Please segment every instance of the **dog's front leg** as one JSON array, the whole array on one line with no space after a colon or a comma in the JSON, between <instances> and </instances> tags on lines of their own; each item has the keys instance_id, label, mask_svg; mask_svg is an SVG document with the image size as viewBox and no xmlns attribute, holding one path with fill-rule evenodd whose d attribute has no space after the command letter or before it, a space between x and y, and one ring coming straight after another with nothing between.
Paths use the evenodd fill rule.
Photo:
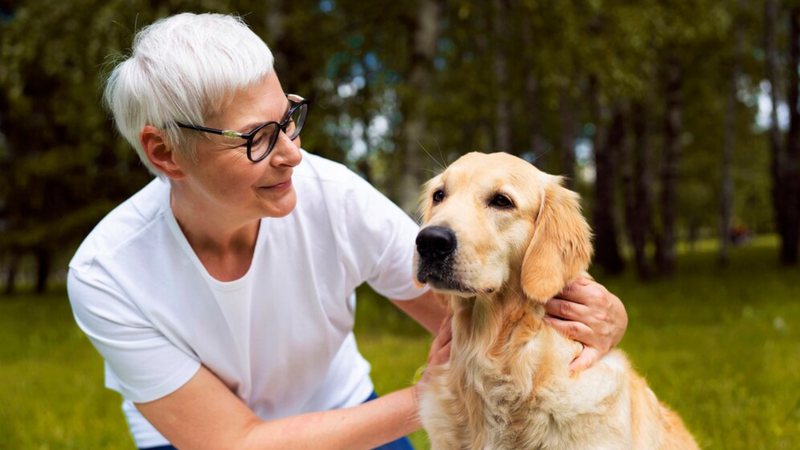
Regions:
<instances>
[{"instance_id":1,"label":"dog's front leg","mask_svg":"<svg viewBox=\"0 0 800 450\"><path fill-rule=\"evenodd\" d=\"M420 398L420 416L422 424L428 435L432 450L462 450L470 448L469 438L467 434L468 427L465 415L465 407L462 396L453 391L449 385L446 363L437 373L432 374L430 385Z\"/></svg>"}]
</instances>

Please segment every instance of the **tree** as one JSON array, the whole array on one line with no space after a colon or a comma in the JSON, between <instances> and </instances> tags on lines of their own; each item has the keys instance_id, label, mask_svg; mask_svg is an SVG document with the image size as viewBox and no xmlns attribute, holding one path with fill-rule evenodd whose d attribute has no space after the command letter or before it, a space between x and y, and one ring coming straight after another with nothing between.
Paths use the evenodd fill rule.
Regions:
<instances>
[{"instance_id":1,"label":"tree","mask_svg":"<svg viewBox=\"0 0 800 450\"><path fill-rule=\"evenodd\" d=\"M734 183L732 170L734 150L736 139L736 127L738 84L741 73L741 54L743 50L743 42L744 38L742 18L745 4L744 0L739 0L739 12L735 16L733 29L734 35L734 48L730 60L730 78L724 120L724 133L721 166L721 178L720 225L719 230L720 248L718 258L719 264L727 266L729 258L730 234L732 227L732 222L734 203Z\"/></svg>"},{"instance_id":2,"label":"tree","mask_svg":"<svg viewBox=\"0 0 800 450\"><path fill-rule=\"evenodd\" d=\"M782 157L778 155L777 164L776 183L778 187L778 196L779 220L778 227L781 238L780 260L783 265L797 265L800 240L800 78L797 71L800 66L800 6L795 6L789 10L789 37L788 84L789 88L787 100L789 108L789 128Z\"/></svg>"},{"instance_id":3,"label":"tree","mask_svg":"<svg viewBox=\"0 0 800 450\"><path fill-rule=\"evenodd\" d=\"M650 187L651 174L650 169L651 152L648 140L648 107L644 99L633 103L631 112L632 142L622 147L626 151L622 159L623 173L622 177L625 206L626 227L634 256L634 261L637 277L641 280L648 280L652 275L652 270L649 265L646 250L648 240L652 233L652 221L651 212L652 195Z\"/></svg>"},{"instance_id":4,"label":"tree","mask_svg":"<svg viewBox=\"0 0 800 450\"><path fill-rule=\"evenodd\" d=\"M620 254L618 240L618 228L615 214L617 209L615 183L618 179L617 172L618 153L623 145L626 133L624 125L625 116L621 106L617 106L614 110L609 128L604 142L598 142L595 148L595 165L598 176L595 183L595 196L593 216L593 224L596 236L595 257L597 263L607 272L613 274L620 273L624 268L625 264Z\"/></svg>"}]
</instances>

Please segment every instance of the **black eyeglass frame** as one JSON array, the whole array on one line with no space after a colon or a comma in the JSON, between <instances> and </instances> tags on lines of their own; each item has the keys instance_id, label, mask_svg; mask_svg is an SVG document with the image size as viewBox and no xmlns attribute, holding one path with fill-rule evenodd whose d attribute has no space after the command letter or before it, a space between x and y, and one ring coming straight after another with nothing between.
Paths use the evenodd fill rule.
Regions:
<instances>
[{"instance_id":1,"label":"black eyeglass frame","mask_svg":"<svg viewBox=\"0 0 800 450\"><path fill-rule=\"evenodd\" d=\"M297 139L304 125L308 110L309 101L296 94L285 94L291 105L284 118L281 122L269 121L258 126L254 129L246 133L242 133L232 130L226 130L211 128L203 126L186 124L181 122L174 122L178 127L198 131L219 135L229 138L236 139L243 139L247 142L239 146L246 145L246 153L249 160L254 163L261 161L267 157L272 151L278 139L280 132L286 133L290 121L293 114L301 108L307 109L302 116L303 120L299 123L295 124L296 128L291 135L287 134L291 140ZM252 155L252 148L253 140L257 133L264 128L274 124L278 127L270 137L268 149L255 160Z\"/></svg>"}]
</instances>

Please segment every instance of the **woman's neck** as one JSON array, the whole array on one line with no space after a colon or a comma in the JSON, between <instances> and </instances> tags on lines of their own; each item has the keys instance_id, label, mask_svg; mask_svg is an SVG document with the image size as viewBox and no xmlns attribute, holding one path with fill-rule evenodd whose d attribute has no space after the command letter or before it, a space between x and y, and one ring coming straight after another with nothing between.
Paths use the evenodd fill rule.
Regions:
<instances>
[{"instance_id":1,"label":"woman's neck","mask_svg":"<svg viewBox=\"0 0 800 450\"><path fill-rule=\"evenodd\" d=\"M260 219L253 219L246 221L234 221L230 215L222 211L214 211L206 205L199 205L183 197L180 191L173 190L170 201L171 208L176 220L188 242L210 275L219 281L230 281L238 279L246 274L251 264L259 231Z\"/></svg>"}]
</instances>

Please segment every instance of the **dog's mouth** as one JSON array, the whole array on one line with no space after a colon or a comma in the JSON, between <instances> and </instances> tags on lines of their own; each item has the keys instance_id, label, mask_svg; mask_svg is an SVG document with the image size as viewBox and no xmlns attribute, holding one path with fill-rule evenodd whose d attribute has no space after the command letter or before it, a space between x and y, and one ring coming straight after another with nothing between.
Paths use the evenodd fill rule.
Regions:
<instances>
[{"instance_id":1,"label":"dog's mouth","mask_svg":"<svg viewBox=\"0 0 800 450\"><path fill-rule=\"evenodd\" d=\"M417 272L417 280L421 283L428 284L434 291L458 295L464 297L472 297L479 294L490 294L494 292L495 288L477 289L462 282L447 265L437 264L432 265L422 263Z\"/></svg>"},{"instance_id":2,"label":"dog's mouth","mask_svg":"<svg viewBox=\"0 0 800 450\"><path fill-rule=\"evenodd\" d=\"M473 283L463 281L475 278L459 270L458 257L458 241L455 233L451 228L437 225L432 225L424 227L419 233L416 240L417 251L416 260L418 265L417 272L417 280L421 283L426 283L438 292L453 294L465 297L472 297L479 294L491 294L496 289L485 289L475 288Z\"/></svg>"},{"instance_id":3,"label":"dog's mouth","mask_svg":"<svg viewBox=\"0 0 800 450\"><path fill-rule=\"evenodd\" d=\"M430 276L423 279L419 279L420 282L426 283L436 291L472 295L478 293L473 289L453 280L444 279L434 276Z\"/></svg>"}]
</instances>

